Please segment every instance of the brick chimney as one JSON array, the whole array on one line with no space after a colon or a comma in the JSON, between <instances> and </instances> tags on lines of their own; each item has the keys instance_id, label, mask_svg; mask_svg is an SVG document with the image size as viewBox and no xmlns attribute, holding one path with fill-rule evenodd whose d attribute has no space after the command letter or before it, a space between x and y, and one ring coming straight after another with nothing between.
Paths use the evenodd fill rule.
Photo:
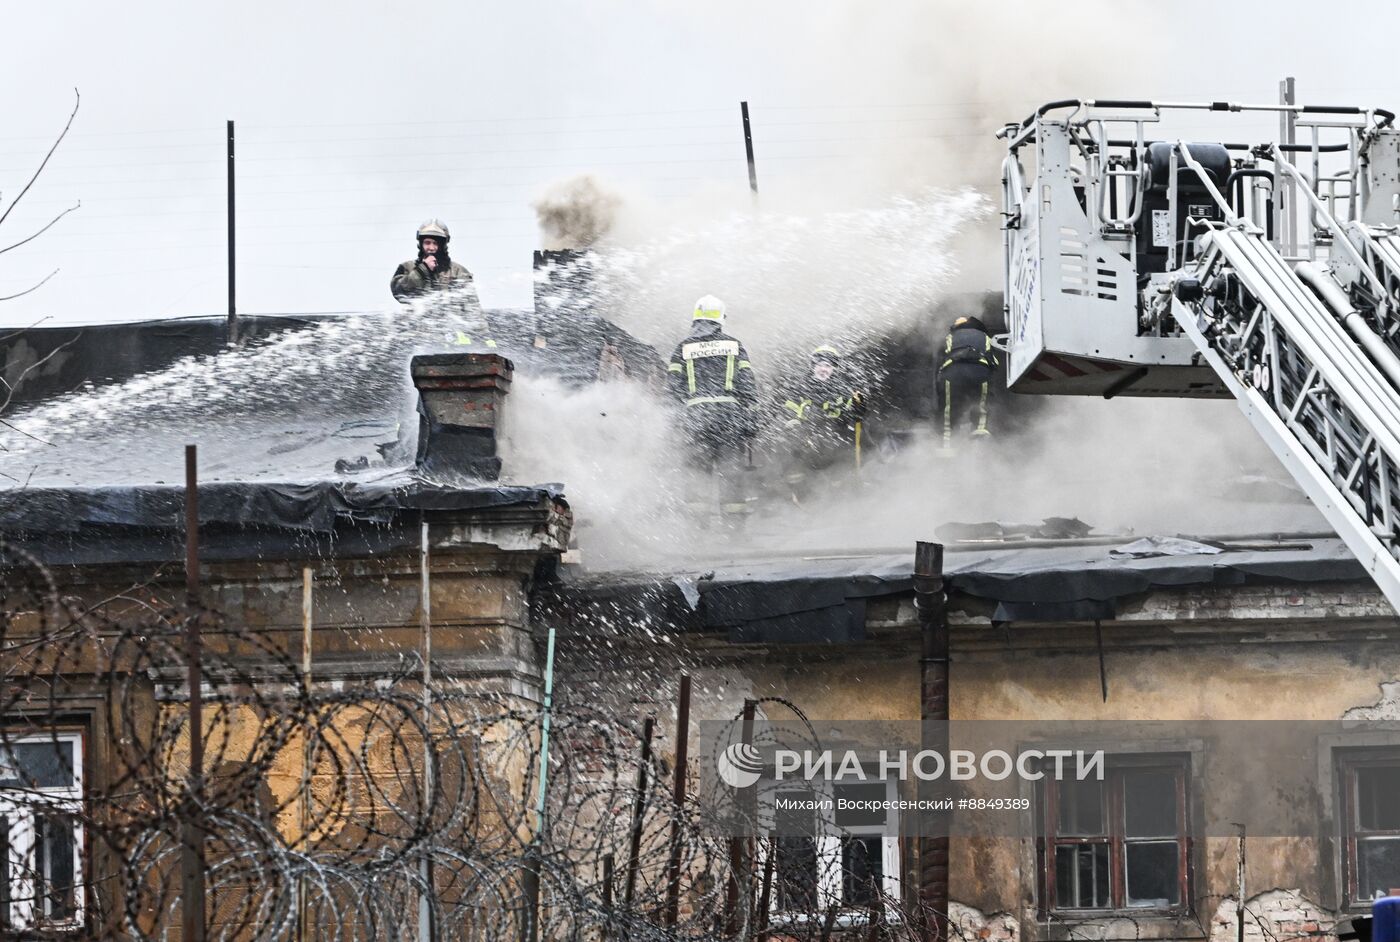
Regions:
<instances>
[{"instance_id":1,"label":"brick chimney","mask_svg":"<svg viewBox=\"0 0 1400 942\"><path fill-rule=\"evenodd\" d=\"M535 250L533 258L534 280L534 305L536 317L546 322L582 311L593 311L596 305L595 293L598 289L593 251L586 249Z\"/></svg>"},{"instance_id":2,"label":"brick chimney","mask_svg":"<svg viewBox=\"0 0 1400 942\"><path fill-rule=\"evenodd\" d=\"M411 362L411 375L419 396L420 425L416 463L419 472L426 477L442 481L470 479L492 481L498 479L501 467L498 451L498 438L501 433L502 407L511 383L513 368L511 361L497 354L446 353L414 356Z\"/></svg>"}]
</instances>

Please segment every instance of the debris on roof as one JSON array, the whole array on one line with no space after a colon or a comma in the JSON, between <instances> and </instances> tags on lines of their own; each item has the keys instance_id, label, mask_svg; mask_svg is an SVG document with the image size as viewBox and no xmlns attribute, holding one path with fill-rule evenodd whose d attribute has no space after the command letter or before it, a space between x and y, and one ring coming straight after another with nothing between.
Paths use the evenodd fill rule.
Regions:
<instances>
[{"instance_id":1,"label":"debris on roof","mask_svg":"<svg viewBox=\"0 0 1400 942\"><path fill-rule=\"evenodd\" d=\"M1085 621L1113 619L1123 601L1155 591L1188 587L1369 581L1364 569L1338 537L1277 538L1260 537L1245 541L1210 543L1181 540L1158 545L1203 545L1209 550L1187 554L1127 555L1098 540L1066 545L947 546L944 577L951 597L992 609L992 621ZM718 567L704 573L590 573L563 566L559 581L546 589L547 605L587 613L592 601L605 599L611 618L637 598L672 614L681 630L725 632L734 643L851 643L865 638L865 607L869 601L912 593L913 553L828 558L778 557Z\"/></svg>"}]
</instances>

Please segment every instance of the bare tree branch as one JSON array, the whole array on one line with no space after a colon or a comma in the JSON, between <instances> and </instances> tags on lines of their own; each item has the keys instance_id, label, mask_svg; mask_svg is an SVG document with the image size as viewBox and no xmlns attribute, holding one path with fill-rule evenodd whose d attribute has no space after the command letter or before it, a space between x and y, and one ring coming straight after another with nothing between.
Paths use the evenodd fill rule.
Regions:
<instances>
[{"instance_id":1,"label":"bare tree branch","mask_svg":"<svg viewBox=\"0 0 1400 942\"><path fill-rule=\"evenodd\" d=\"M53 445L53 442L43 439L28 432L3 418L0 418L0 425L8 428L43 445Z\"/></svg>"},{"instance_id":2,"label":"bare tree branch","mask_svg":"<svg viewBox=\"0 0 1400 942\"><path fill-rule=\"evenodd\" d=\"M35 327L47 320L51 318L51 315L45 315L26 327L22 327L5 334L0 334L0 342L2 342L21 335L26 331Z\"/></svg>"},{"instance_id":3,"label":"bare tree branch","mask_svg":"<svg viewBox=\"0 0 1400 942\"><path fill-rule=\"evenodd\" d=\"M29 373L41 366L64 349L77 341L78 334L58 346L47 354L25 368L12 384L0 374L0 385L4 386L6 394L0 404L0 413L6 411L13 397L15 390L24 380Z\"/></svg>"},{"instance_id":4,"label":"bare tree branch","mask_svg":"<svg viewBox=\"0 0 1400 942\"><path fill-rule=\"evenodd\" d=\"M36 290L58 273L59 269L54 269L38 283L28 289L12 295L0 297L0 301L6 301L26 295Z\"/></svg>"},{"instance_id":5,"label":"bare tree branch","mask_svg":"<svg viewBox=\"0 0 1400 942\"><path fill-rule=\"evenodd\" d=\"M29 484L32 479L36 469L31 467L26 477L22 480L4 472L0 472L1 475L19 484L22 489L28 488Z\"/></svg>"},{"instance_id":6,"label":"bare tree branch","mask_svg":"<svg viewBox=\"0 0 1400 942\"><path fill-rule=\"evenodd\" d=\"M21 246L31 241L41 235L49 229L61 219L69 213L81 207L80 201L74 205L64 210L54 217L51 221L28 237L20 241L6 247L0 249L0 254L4 253Z\"/></svg>"},{"instance_id":7,"label":"bare tree branch","mask_svg":"<svg viewBox=\"0 0 1400 942\"><path fill-rule=\"evenodd\" d=\"M75 87L75 105L63 130L50 148L43 160L20 193L0 217L0 224L3 224L13 210L23 198L42 172L59 145L66 136L77 113L80 103L80 94Z\"/></svg>"}]
</instances>

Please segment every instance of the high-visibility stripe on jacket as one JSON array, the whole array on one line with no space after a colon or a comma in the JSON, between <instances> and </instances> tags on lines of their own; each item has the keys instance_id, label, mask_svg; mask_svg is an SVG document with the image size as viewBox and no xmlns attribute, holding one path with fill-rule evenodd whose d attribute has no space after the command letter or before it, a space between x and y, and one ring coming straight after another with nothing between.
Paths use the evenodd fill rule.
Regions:
<instances>
[{"instance_id":1,"label":"high-visibility stripe on jacket","mask_svg":"<svg viewBox=\"0 0 1400 942\"><path fill-rule=\"evenodd\" d=\"M808 417L807 411L809 407L816 406L814 412L819 411L826 419L839 420L855 411L856 402L853 394L843 397L839 396L830 400L817 401L810 398L803 398L799 400L791 399L786 400L783 407L793 414L794 419L802 420Z\"/></svg>"},{"instance_id":2,"label":"high-visibility stripe on jacket","mask_svg":"<svg viewBox=\"0 0 1400 942\"><path fill-rule=\"evenodd\" d=\"M944 368L955 362L973 362L989 368L999 365L996 350L988 333L971 326L961 326L954 328L946 335L940 369Z\"/></svg>"},{"instance_id":3,"label":"high-visibility stripe on jacket","mask_svg":"<svg viewBox=\"0 0 1400 942\"><path fill-rule=\"evenodd\" d=\"M695 406L730 405L752 408L757 402L756 384L746 350L736 338L724 333L716 322L700 320L694 323L691 333L675 348L668 364L669 387L674 398L690 408Z\"/></svg>"}]
</instances>

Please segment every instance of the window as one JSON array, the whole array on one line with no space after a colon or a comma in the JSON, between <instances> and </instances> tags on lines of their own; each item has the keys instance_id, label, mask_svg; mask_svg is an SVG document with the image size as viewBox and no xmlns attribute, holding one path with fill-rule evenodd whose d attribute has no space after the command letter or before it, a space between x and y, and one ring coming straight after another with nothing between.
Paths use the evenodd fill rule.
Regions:
<instances>
[{"instance_id":1,"label":"window","mask_svg":"<svg viewBox=\"0 0 1400 942\"><path fill-rule=\"evenodd\" d=\"M897 798L894 780L856 780L814 788L807 782L790 785L769 781L759 786L766 812L771 810L773 839L768 850L774 855L770 913L775 923L820 921L834 908L840 925L865 922L872 911L884 912L887 904L900 898L896 810L878 806ZM761 857L758 864L761 869L767 864ZM843 807L843 802L860 802Z\"/></svg>"},{"instance_id":2,"label":"window","mask_svg":"<svg viewBox=\"0 0 1400 942\"><path fill-rule=\"evenodd\" d=\"M1180 912L1190 900L1188 819L1186 795L1187 761L1185 756L1146 755L1110 757L1102 780L1039 780L1038 813L1040 823L1038 849L1042 910L1049 911L1135 910Z\"/></svg>"},{"instance_id":3,"label":"window","mask_svg":"<svg viewBox=\"0 0 1400 942\"><path fill-rule=\"evenodd\" d=\"M1340 761L1344 859L1348 905L1355 906L1367 904L1400 884L1400 749L1355 751L1344 753Z\"/></svg>"},{"instance_id":4,"label":"window","mask_svg":"<svg viewBox=\"0 0 1400 942\"><path fill-rule=\"evenodd\" d=\"M83 906L81 879L83 832L78 820L82 784L81 739L77 732L4 738L0 735L0 928L17 931L40 928L76 928L81 925Z\"/></svg>"}]
</instances>

